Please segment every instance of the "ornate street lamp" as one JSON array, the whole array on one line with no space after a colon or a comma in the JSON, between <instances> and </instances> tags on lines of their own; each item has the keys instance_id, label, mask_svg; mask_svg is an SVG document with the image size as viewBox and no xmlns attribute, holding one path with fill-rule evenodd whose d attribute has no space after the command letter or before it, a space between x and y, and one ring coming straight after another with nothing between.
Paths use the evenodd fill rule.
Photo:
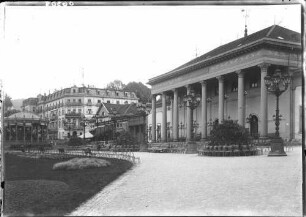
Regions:
<instances>
[{"instance_id":1,"label":"ornate street lamp","mask_svg":"<svg viewBox=\"0 0 306 217\"><path fill-rule=\"evenodd\" d=\"M89 124L89 121L91 120L86 119L86 117L87 116L83 115L82 120L80 124L82 127L83 125L83 139L85 142L86 136L85 138L86 126L90 125Z\"/></svg>"},{"instance_id":2,"label":"ornate street lamp","mask_svg":"<svg viewBox=\"0 0 306 217\"><path fill-rule=\"evenodd\" d=\"M181 142L183 139L183 135L182 134L184 127L185 129L184 123L180 122L179 127L180 133L181 131L180 136L181 134L180 138Z\"/></svg>"},{"instance_id":3,"label":"ornate street lamp","mask_svg":"<svg viewBox=\"0 0 306 217\"><path fill-rule=\"evenodd\" d=\"M183 102L186 103L187 108L188 107L192 110L193 110L197 107L198 107L199 104L201 100L201 95L199 94L195 94L194 90L192 90L191 89L190 94L184 96L183 98Z\"/></svg>"},{"instance_id":4,"label":"ornate street lamp","mask_svg":"<svg viewBox=\"0 0 306 217\"><path fill-rule=\"evenodd\" d=\"M145 132L145 129L147 129L147 122L146 124L147 117L150 113L151 109L151 104L149 103L144 104L142 103L138 103L137 105L137 109L139 113L143 116L144 120L144 129L143 127L145 135L144 136L144 143L146 144L148 141L147 136L148 138L147 134L149 133Z\"/></svg>"},{"instance_id":5,"label":"ornate street lamp","mask_svg":"<svg viewBox=\"0 0 306 217\"><path fill-rule=\"evenodd\" d=\"M272 139L271 144L271 150L268 155L269 156L286 156L286 154L284 150L284 146L282 138L279 135L280 116L279 113L279 97L282 93L286 91L289 85L291 79L289 75L285 73L284 73L279 69L277 68L275 72L272 76L267 75L264 79L267 90L272 93L276 96L276 104L275 125L275 135Z\"/></svg>"},{"instance_id":6,"label":"ornate street lamp","mask_svg":"<svg viewBox=\"0 0 306 217\"><path fill-rule=\"evenodd\" d=\"M199 94L195 94L194 90L192 90L191 89L190 94L186 95L183 97L183 101L186 105L188 107L191 109L191 129L190 129L192 132L192 127L193 119L192 121L193 117L192 119L193 110L198 107L201 100L201 95ZM192 137L191 140L193 139ZM192 136L192 133L191 134Z\"/></svg>"}]
</instances>

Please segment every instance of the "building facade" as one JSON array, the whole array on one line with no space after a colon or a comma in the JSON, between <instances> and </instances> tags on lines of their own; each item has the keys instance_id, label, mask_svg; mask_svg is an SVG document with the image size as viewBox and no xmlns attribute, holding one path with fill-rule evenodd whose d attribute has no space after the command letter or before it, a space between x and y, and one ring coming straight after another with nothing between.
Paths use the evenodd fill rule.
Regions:
<instances>
[{"instance_id":1,"label":"building facade","mask_svg":"<svg viewBox=\"0 0 306 217\"><path fill-rule=\"evenodd\" d=\"M114 132L118 132L125 131L130 133L134 140L137 145L145 143L146 127L146 117L143 112L142 112L137 108L137 104L133 103L128 105L112 104L106 103L102 103L100 107L97 112L97 116L99 119L97 126L97 132L96 136L105 134L108 129L112 131L111 135L108 135L109 138L106 140L111 140L115 139L114 136ZM102 139L105 140L107 139Z\"/></svg>"},{"instance_id":2,"label":"building facade","mask_svg":"<svg viewBox=\"0 0 306 217\"><path fill-rule=\"evenodd\" d=\"M80 87L75 86L66 88L47 95L38 95L36 105L34 105L32 98L25 100L24 105L24 110L30 109L36 113L40 118L47 119L48 121L49 139L65 139L70 137L73 133L78 135L84 135L85 132L89 132L93 126L89 122L83 120L90 120L96 113L101 104L101 103L120 104L126 104L137 103L138 99L135 94L136 93L130 92L119 91L89 87ZM84 122L85 124L85 130L84 127Z\"/></svg>"},{"instance_id":3,"label":"building facade","mask_svg":"<svg viewBox=\"0 0 306 217\"><path fill-rule=\"evenodd\" d=\"M241 125L249 129L251 136L265 138L275 132L274 116L276 105L276 97L267 91L264 81L265 76L273 74L277 69L290 74L291 78L288 90L280 96L280 112L282 116L280 124L280 134L283 138L292 139L301 139L302 121L302 58L301 35L295 32L277 25L272 26L226 44L192 60L185 64L169 72L150 79L148 83L152 86L152 110L147 122L151 131L152 141L177 141L182 137L191 140L195 138L206 139L209 135L213 121L221 122L225 119L235 120ZM199 105L193 109L183 101L184 96L192 93L199 94L201 98ZM159 107L156 103L157 96L162 99Z\"/></svg>"},{"instance_id":4,"label":"building facade","mask_svg":"<svg viewBox=\"0 0 306 217\"><path fill-rule=\"evenodd\" d=\"M29 144L42 143L46 141L48 133L47 122L45 119L41 118L37 115L32 112L19 112L4 118L4 139L7 144Z\"/></svg>"}]
</instances>

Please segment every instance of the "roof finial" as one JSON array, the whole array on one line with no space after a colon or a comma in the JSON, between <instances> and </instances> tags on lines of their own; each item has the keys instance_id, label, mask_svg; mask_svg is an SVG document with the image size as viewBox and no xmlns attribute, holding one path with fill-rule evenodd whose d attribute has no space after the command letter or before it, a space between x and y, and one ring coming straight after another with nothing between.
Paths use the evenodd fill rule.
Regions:
<instances>
[{"instance_id":1,"label":"roof finial","mask_svg":"<svg viewBox=\"0 0 306 217\"><path fill-rule=\"evenodd\" d=\"M244 16L245 20L245 24L244 37L248 36L247 35L247 19L249 16L247 10L243 9L242 8L241 12L245 12Z\"/></svg>"}]
</instances>

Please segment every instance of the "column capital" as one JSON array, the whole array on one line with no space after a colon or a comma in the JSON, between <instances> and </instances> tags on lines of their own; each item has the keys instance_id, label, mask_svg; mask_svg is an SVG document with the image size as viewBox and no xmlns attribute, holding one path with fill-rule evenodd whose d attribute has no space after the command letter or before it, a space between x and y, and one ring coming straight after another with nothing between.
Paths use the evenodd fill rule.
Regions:
<instances>
[{"instance_id":1,"label":"column capital","mask_svg":"<svg viewBox=\"0 0 306 217\"><path fill-rule=\"evenodd\" d=\"M264 71L262 70L266 71L271 64L267 63L264 62L264 63L259 64L256 66L260 67L261 70Z\"/></svg>"},{"instance_id":2,"label":"column capital","mask_svg":"<svg viewBox=\"0 0 306 217\"><path fill-rule=\"evenodd\" d=\"M235 71L239 78L240 77L244 77L245 73L245 71L243 70L239 70Z\"/></svg>"},{"instance_id":3,"label":"column capital","mask_svg":"<svg viewBox=\"0 0 306 217\"><path fill-rule=\"evenodd\" d=\"M205 80L203 80L199 82L202 86L205 86L207 83L207 81Z\"/></svg>"},{"instance_id":4,"label":"column capital","mask_svg":"<svg viewBox=\"0 0 306 217\"><path fill-rule=\"evenodd\" d=\"M224 80L224 76L220 75L221 76L217 76L216 79L218 79L219 82L223 82Z\"/></svg>"}]
</instances>

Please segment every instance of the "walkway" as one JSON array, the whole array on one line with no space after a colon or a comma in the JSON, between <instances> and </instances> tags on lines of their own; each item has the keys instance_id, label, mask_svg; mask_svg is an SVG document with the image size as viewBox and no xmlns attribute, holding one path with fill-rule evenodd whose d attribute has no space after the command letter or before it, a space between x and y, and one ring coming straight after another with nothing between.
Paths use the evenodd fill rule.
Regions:
<instances>
[{"instance_id":1,"label":"walkway","mask_svg":"<svg viewBox=\"0 0 306 217\"><path fill-rule=\"evenodd\" d=\"M147 153L134 153L142 159L140 164L107 187L70 214L74 216L96 215L100 216L119 215L123 216L140 215L233 215L298 216L302 216L302 152L301 147L295 147L293 151L287 151L288 157L269 157L265 156L237 157L202 157L195 155Z\"/></svg>"}]
</instances>

